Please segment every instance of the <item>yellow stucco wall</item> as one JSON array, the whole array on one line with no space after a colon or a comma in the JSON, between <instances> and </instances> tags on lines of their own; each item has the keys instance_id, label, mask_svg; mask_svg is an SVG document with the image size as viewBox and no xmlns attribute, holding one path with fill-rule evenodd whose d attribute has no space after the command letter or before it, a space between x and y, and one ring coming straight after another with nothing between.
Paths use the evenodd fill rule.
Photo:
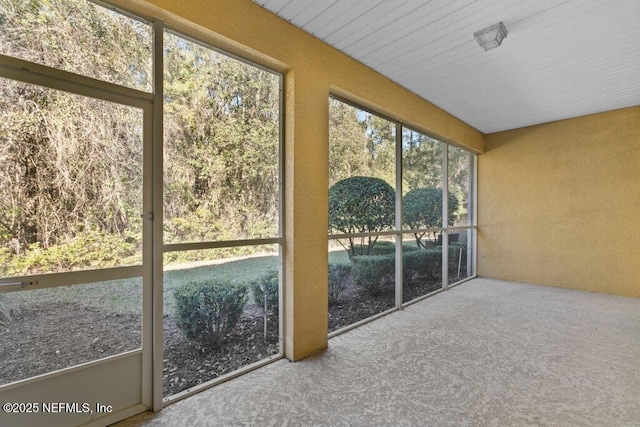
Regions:
<instances>
[{"instance_id":1,"label":"yellow stucco wall","mask_svg":"<svg viewBox=\"0 0 640 427\"><path fill-rule=\"evenodd\" d=\"M640 163L640 106L597 114L515 130L487 135L485 153L479 156L479 218L478 269L481 276L629 296L640 297Z\"/></svg>"},{"instance_id":2,"label":"yellow stucco wall","mask_svg":"<svg viewBox=\"0 0 640 427\"><path fill-rule=\"evenodd\" d=\"M296 360L327 347L328 322L327 308L328 148L328 97L330 92L351 99L392 118L401 120L415 128L479 152L484 150L484 136L473 128L338 51L307 34L248 0L149 0L114 0L115 4L151 18L160 18L170 27L201 39L219 48L280 72L285 75L285 194L286 224L285 277L286 283L285 306L285 354L289 359Z\"/></svg>"}]
</instances>

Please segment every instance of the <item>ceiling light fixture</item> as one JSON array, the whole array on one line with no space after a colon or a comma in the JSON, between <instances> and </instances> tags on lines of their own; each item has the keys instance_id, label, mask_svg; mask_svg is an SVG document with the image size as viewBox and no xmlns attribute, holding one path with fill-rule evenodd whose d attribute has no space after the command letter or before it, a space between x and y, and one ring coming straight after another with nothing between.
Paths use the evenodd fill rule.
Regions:
<instances>
[{"instance_id":1,"label":"ceiling light fixture","mask_svg":"<svg viewBox=\"0 0 640 427\"><path fill-rule=\"evenodd\" d=\"M501 21L484 29L474 33L474 37L481 47L483 47L485 51L498 47L501 43L503 39L507 37L507 32L505 27Z\"/></svg>"}]
</instances>

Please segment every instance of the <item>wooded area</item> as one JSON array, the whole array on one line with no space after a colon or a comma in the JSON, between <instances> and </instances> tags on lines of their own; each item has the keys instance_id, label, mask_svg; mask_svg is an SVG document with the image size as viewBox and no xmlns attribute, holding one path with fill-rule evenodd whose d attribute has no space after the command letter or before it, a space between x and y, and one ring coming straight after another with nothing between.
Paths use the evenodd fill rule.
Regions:
<instances>
[{"instance_id":1,"label":"wooded area","mask_svg":"<svg viewBox=\"0 0 640 427\"><path fill-rule=\"evenodd\" d=\"M140 109L0 78L0 268L4 276L137 264L141 262L143 117ZM272 237L278 236L280 77L165 31L164 54L164 239L166 243ZM0 0L0 53L143 91L151 91L151 25L106 9L84 0ZM381 178L395 188L395 126L390 122L335 100L330 100L330 184L355 175ZM403 194L418 187L441 187L443 144L416 132L403 131ZM460 200L458 217L464 217L468 178L467 155L463 150L450 150L449 170L450 190Z\"/></svg>"},{"instance_id":2,"label":"wooded area","mask_svg":"<svg viewBox=\"0 0 640 427\"><path fill-rule=\"evenodd\" d=\"M142 234L142 112L138 109L1 78L0 119L0 240L0 264L4 275L62 271L139 263ZM279 141L279 77L167 32L165 36L164 105L165 147L164 160L165 242L177 242L269 237L277 236ZM148 25L82 0L0 1L0 53L149 92L151 72L151 29Z\"/></svg>"},{"instance_id":3,"label":"wooded area","mask_svg":"<svg viewBox=\"0 0 640 427\"><path fill-rule=\"evenodd\" d=\"M330 187L344 179L357 176L363 176L379 178L385 181L396 191L395 138L395 123L335 99L331 99L329 110L329 181ZM438 189L442 192L443 180L443 162L446 144L419 132L403 128L402 143L402 198L412 191L424 188ZM447 162L449 194L455 196L456 208L450 212L450 217L456 219L456 224L467 225L469 186L469 175L471 171L471 153L456 147L449 145ZM433 221L418 228L442 227L440 214L440 222ZM415 222L403 218L404 228L415 228ZM441 211L442 202L438 203Z\"/></svg>"},{"instance_id":4,"label":"wooded area","mask_svg":"<svg viewBox=\"0 0 640 427\"><path fill-rule=\"evenodd\" d=\"M138 109L24 83L0 79L0 218L0 260L3 276L29 273L63 271L77 268L135 264L141 262L142 146L142 112ZM138 89L148 89L150 85L151 56L149 28L138 22L82 1L2 1L0 5L0 53Z\"/></svg>"}]
</instances>

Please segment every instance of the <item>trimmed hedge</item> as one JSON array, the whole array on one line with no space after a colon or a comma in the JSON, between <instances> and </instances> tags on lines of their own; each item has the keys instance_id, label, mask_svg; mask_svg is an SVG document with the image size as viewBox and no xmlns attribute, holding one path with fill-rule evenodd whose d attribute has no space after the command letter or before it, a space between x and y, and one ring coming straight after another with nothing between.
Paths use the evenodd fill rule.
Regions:
<instances>
[{"instance_id":1,"label":"trimmed hedge","mask_svg":"<svg viewBox=\"0 0 640 427\"><path fill-rule=\"evenodd\" d=\"M390 291L394 291L395 275L395 254L389 254L386 255L356 256L352 258L353 268L353 280L355 284L362 287L373 296L377 296Z\"/></svg>"},{"instance_id":2,"label":"trimmed hedge","mask_svg":"<svg viewBox=\"0 0 640 427\"><path fill-rule=\"evenodd\" d=\"M336 263L329 263L328 274L328 284L329 304L333 304L337 302L342 292L346 288L348 280L352 272L352 264Z\"/></svg>"},{"instance_id":3,"label":"trimmed hedge","mask_svg":"<svg viewBox=\"0 0 640 427\"><path fill-rule=\"evenodd\" d=\"M377 241L371 250L371 255L380 255L395 254L395 243L390 241ZM403 245L403 251L406 252L417 251L419 248L415 244L412 243ZM355 245L356 253L361 254L366 252L366 245L361 245L357 244L359 245Z\"/></svg>"},{"instance_id":4,"label":"trimmed hedge","mask_svg":"<svg viewBox=\"0 0 640 427\"><path fill-rule=\"evenodd\" d=\"M409 252L404 252L403 263L403 276L404 282L408 285L415 284L417 281L434 279L441 274L442 252L438 249L430 249L426 250L422 250Z\"/></svg>"},{"instance_id":5,"label":"trimmed hedge","mask_svg":"<svg viewBox=\"0 0 640 427\"><path fill-rule=\"evenodd\" d=\"M393 292L395 280L395 247L393 252L381 255L359 256L352 257L353 268L352 273L354 283L363 288L373 296L377 296L387 292ZM419 249L414 246L403 246L403 279L405 284L410 286L423 281L430 281L440 278L442 273L442 248L438 247L431 249ZM449 245L449 270L457 269L459 255L462 248L462 264L466 265L467 248L465 243ZM331 272L330 274L330 299L331 297ZM391 245L384 245L388 250Z\"/></svg>"},{"instance_id":6,"label":"trimmed hedge","mask_svg":"<svg viewBox=\"0 0 640 427\"><path fill-rule=\"evenodd\" d=\"M355 244L354 249L356 254L367 255L380 255L391 254L395 252L395 243L388 241L378 241L373 245L369 254L367 254L368 249L368 245Z\"/></svg>"},{"instance_id":7,"label":"trimmed hedge","mask_svg":"<svg viewBox=\"0 0 640 427\"><path fill-rule=\"evenodd\" d=\"M226 281L208 281L206 282L190 282L174 290L174 296L176 303L176 323L187 339L194 341L206 346L216 345L235 327L243 311L248 290L247 284L241 283L233 283Z\"/></svg>"}]
</instances>

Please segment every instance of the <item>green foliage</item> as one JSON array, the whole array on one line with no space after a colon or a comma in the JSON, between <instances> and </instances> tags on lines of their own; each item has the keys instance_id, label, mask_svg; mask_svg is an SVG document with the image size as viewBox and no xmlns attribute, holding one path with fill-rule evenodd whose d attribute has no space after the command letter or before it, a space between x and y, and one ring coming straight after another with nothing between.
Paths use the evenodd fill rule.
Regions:
<instances>
[{"instance_id":1,"label":"green foliage","mask_svg":"<svg viewBox=\"0 0 640 427\"><path fill-rule=\"evenodd\" d=\"M137 89L150 91L152 82L151 67L151 55L152 37L150 27L96 5L86 0L5 0L0 3L0 41L4 55L8 49L10 54L28 60L114 83L121 84Z\"/></svg>"},{"instance_id":2,"label":"green foliage","mask_svg":"<svg viewBox=\"0 0 640 427\"><path fill-rule=\"evenodd\" d=\"M36 242L45 250L56 245L68 244L82 233L94 232L124 236L142 231L142 170L141 117L131 108L6 80L0 83L0 122L4 125L0 131L0 157L4 158L3 169L0 173L0 223L6 246L17 256Z\"/></svg>"},{"instance_id":3,"label":"green foliage","mask_svg":"<svg viewBox=\"0 0 640 427\"><path fill-rule=\"evenodd\" d=\"M367 244L354 244L355 248L355 254L382 255L395 253L395 243L388 241L376 241L370 249Z\"/></svg>"},{"instance_id":4,"label":"green foliage","mask_svg":"<svg viewBox=\"0 0 640 427\"><path fill-rule=\"evenodd\" d=\"M422 280L429 280L439 276L441 272L442 252L437 249L422 250L406 251L403 255L403 276L404 282L408 285L412 285Z\"/></svg>"},{"instance_id":5,"label":"green foliage","mask_svg":"<svg viewBox=\"0 0 640 427\"><path fill-rule=\"evenodd\" d=\"M142 190L142 116L139 109L5 79L0 84L0 157L4 160L0 174L0 242L15 255L22 255L36 244L42 251L58 245L70 244L78 235L88 232L116 235L141 232ZM3 18L0 24L0 45L4 54L138 89L151 90L151 31L140 23L83 0L15 0L2 8Z\"/></svg>"},{"instance_id":6,"label":"green foliage","mask_svg":"<svg viewBox=\"0 0 640 427\"><path fill-rule=\"evenodd\" d=\"M279 79L272 74L173 35L167 35L165 39L165 170L165 214L167 239L174 241L188 241L272 237L277 234L279 166Z\"/></svg>"},{"instance_id":7,"label":"green foliage","mask_svg":"<svg viewBox=\"0 0 640 427\"><path fill-rule=\"evenodd\" d=\"M264 309L264 302L265 294L266 292L267 304L267 310L270 311L276 315L278 314L279 300L278 296L279 284L279 272L276 270L271 270L256 279L249 282L249 287L252 293L255 304Z\"/></svg>"},{"instance_id":8,"label":"green foliage","mask_svg":"<svg viewBox=\"0 0 640 427\"><path fill-rule=\"evenodd\" d=\"M421 229L443 227L442 209L442 202L443 196L442 189L438 188L420 188L409 191L403 198L403 222L412 229ZM458 209L458 200L456 196L450 193L448 196L449 225L453 225L456 219L455 214ZM426 232L414 232L417 246L426 248L426 245L421 241Z\"/></svg>"},{"instance_id":9,"label":"green foliage","mask_svg":"<svg viewBox=\"0 0 640 427\"><path fill-rule=\"evenodd\" d=\"M450 146L448 150L448 172L449 192L457 196L459 202L458 209L456 213L456 220L462 223L466 223L468 219L468 205L470 193L469 180L472 169L472 154L458 147Z\"/></svg>"},{"instance_id":10,"label":"green foliage","mask_svg":"<svg viewBox=\"0 0 640 427\"><path fill-rule=\"evenodd\" d=\"M352 176L368 176L380 178L389 183L393 183L395 179L395 125L391 122L350 105L334 99L329 99L329 169L330 185Z\"/></svg>"},{"instance_id":11,"label":"green foliage","mask_svg":"<svg viewBox=\"0 0 640 427\"><path fill-rule=\"evenodd\" d=\"M328 274L328 282L329 304L333 304L339 301L340 296L345 289L352 271L352 264L334 263L329 263Z\"/></svg>"},{"instance_id":12,"label":"green foliage","mask_svg":"<svg viewBox=\"0 0 640 427\"><path fill-rule=\"evenodd\" d=\"M418 188L425 187L431 187L436 188L442 185L442 168L445 144L428 136L418 132L405 128L403 131L402 154L403 170L403 188L407 191Z\"/></svg>"},{"instance_id":13,"label":"green foliage","mask_svg":"<svg viewBox=\"0 0 640 427\"><path fill-rule=\"evenodd\" d=\"M378 177L384 180L388 183L395 183L395 124L379 116L365 112L361 110L360 114L364 114L368 139L366 147L367 163L370 176Z\"/></svg>"},{"instance_id":14,"label":"green foliage","mask_svg":"<svg viewBox=\"0 0 640 427\"><path fill-rule=\"evenodd\" d=\"M139 263L142 226L142 114L139 109L6 79L0 82L0 156L3 160L0 179L0 266L7 274L35 274L86 268L99 268ZM178 242L269 237L277 236L279 196L279 77L172 34L165 34L164 56L164 230L166 242ZM151 91L152 34L147 25L84 0L14 0L3 3L0 19L0 42L2 53L136 89ZM348 193L330 198L331 229L341 232L374 232L392 227L395 210L391 185L395 179L395 125L387 120L336 100L329 100L329 163L331 184L335 194L344 180L353 184ZM436 186L442 179L443 144L422 136L403 143L403 163L407 166L404 178L408 188ZM468 194L469 154L453 147L449 151L449 179L451 192L461 200ZM375 238L366 238L358 245L349 239L349 255L393 253ZM166 254L166 260L198 260L201 251ZM223 256L245 253L249 249L231 248L218 252Z\"/></svg>"},{"instance_id":15,"label":"green foliage","mask_svg":"<svg viewBox=\"0 0 640 427\"><path fill-rule=\"evenodd\" d=\"M164 293L165 313L171 314L175 312L175 305L172 290L188 282L215 281L250 282L257 279L267 271L277 268L278 261L277 252L271 255L241 257L234 259L220 259L228 255L227 250L236 248L227 248L225 249L194 251L202 254L199 262L185 265L181 259L180 264L167 266L166 261L171 254L183 255L193 252L171 252L165 254ZM220 261L201 261L215 259L216 257Z\"/></svg>"},{"instance_id":16,"label":"green foliage","mask_svg":"<svg viewBox=\"0 0 640 427\"><path fill-rule=\"evenodd\" d=\"M371 255L380 255L391 254L395 253L395 243L388 241L377 241L371 249Z\"/></svg>"},{"instance_id":17,"label":"green foliage","mask_svg":"<svg viewBox=\"0 0 640 427\"><path fill-rule=\"evenodd\" d=\"M395 254L389 254L387 255L378 255L356 256L352 257L353 267L353 280L355 284L362 287L373 296L377 296L387 292L392 292L394 288L395 278Z\"/></svg>"},{"instance_id":18,"label":"green foliage","mask_svg":"<svg viewBox=\"0 0 640 427\"><path fill-rule=\"evenodd\" d=\"M376 241L371 248L369 252L370 255L378 255L395 254L395 243L390 241ZM367 245L355 244L355 250L356 254L366 254L368 250ZM405 244L403 247L403 252L411 251L415 251L419 249L414 245Z\"/></svg>"},{"instance_id":19,"label":"green foliage","mask_svg":"<svg viewBox=\"0 0 640 427\"><path fill-rule=\"evenodd\" d=\"M331 185L340 180L350 176L369 175L367 168L367 157L363 153L367 143L366 124L359 119L358 112L356 108L335 99L329 99L329 175Z\"/></svg>"},{"instance_id":20,"label":"green foliage","mask_svg":"<svg viewBox=\"0 0 640 427\"><path fill-rule=\"evenodd\" d=\"M395 192L391 186L379 178L356 176L339 181L329 189L329 231L345 233L375 232L390 228L394 225L395 211ZM349 251L351 256L356 255L356 248L353 239L349 239ZM369 237L366 254L370 254L371 249L378 239Z\"/></svg>"},{"instance_id":21,"label":"green foliage","mask_svg":"<svg viewBox=\"0 0 640 427\"><path fill-rule=\"evenodd\" d=\"M395 199L395 193L392 187L380 178L357 176L339 181L329 189L329 225L331 230L347 233L364 232L376 232L393 226L395 211L394 203Z\"/></svg>"},{"instance_id":22,"label":"green foliage","mask_svg":"<svg viewBox=\"0 0 640 427\"><path fill-rule=\"evenodd\" d=\"M177 318L176 323L187 339L194 341L206 346L216 345L234 328L242 314L248 290L247 284L241 283L234 283L222 281L209 281L205 282L190 282L174 290Z\"/></svg>"},{"instance_id":23,"label":"green foliage","mask_svg":"<svg viewBox=\"0 0 640 427\"><path fill-rule=\"evenodd\" d=\"M0 82L0 156L4 162L0 174L0 245L8 250L9 261L0 253L0 265L17 272L50 272L112 265L112 259L128 260L126 245L110 250L111 243L142 231L142 112L138 109L5 79ZM164 100L164 205L166 242L178 242L270 237L277 235L279 196L279 77L169 33L165 37ZM147 25L84 0L13 0L2 8L0 24L1 53L141 90L151 90L151 33ZM94 252L83 253L84 233L98 233L105 245L85 245Z\"/></svg>"},{"instance_id":24,"label":"green foliage","mask_svg":"<svg viewBox=\"0 0 640 427\"><path fill-rule=\"evenodd\" d=\"M83 232L69 242L43 248L40 243L33 243L26 248L18 255L11 255L7 249L0 250L0 268L9 275L41 274L46 273L86 268L105 268L117 266L138 264L142 262L140 243L141 235L132 235L124 236L94 232Z\"/></svg>"}]
</instances>

